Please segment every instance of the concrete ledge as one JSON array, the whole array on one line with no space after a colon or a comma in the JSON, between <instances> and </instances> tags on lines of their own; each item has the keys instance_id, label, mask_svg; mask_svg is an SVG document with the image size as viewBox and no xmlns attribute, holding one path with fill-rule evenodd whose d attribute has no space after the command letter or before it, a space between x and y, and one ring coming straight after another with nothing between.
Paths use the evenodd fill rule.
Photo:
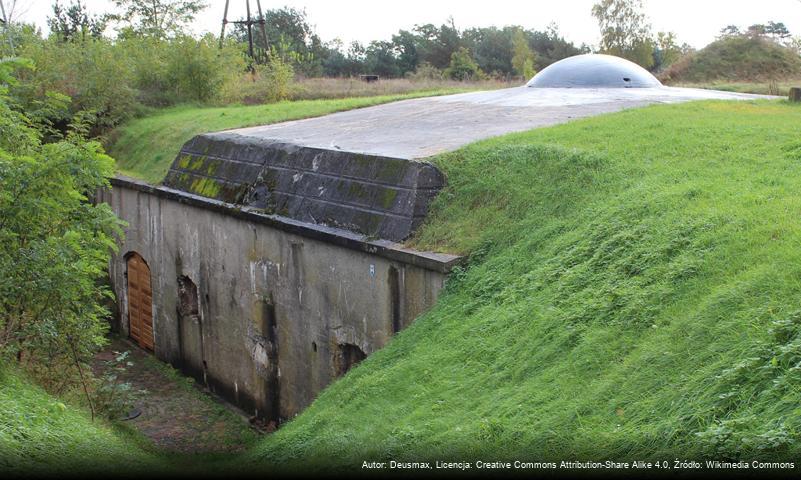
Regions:
<instances>
[{"instance_id":1,"label":"concrete ledge","mask_svg":"<svg viewBox=\"0 0 801 480\"><path fill-rule=\"evenodd\" d=\"M464 258L456 255L428 252L422 252L407 248L401 244L386 240L373 240L366 236L343 229L308 223L278 215L266 214L260 209L238 205L188 193L183 191L163 186L156 186L140 180L122 176L110 179L112 186L131 189L197 207L224 213L234 217L269 226L280 230L347 248L372 254L391 260L442 273L447 273Z\"/></svg>"},{"instance_id":2,"label":"concrete ledge","mask_svg":"<svg viewBox=\"0 0 801 480\"><path fill-rule=\"evenodd\" d=\"M349 230L374 237L399 242L405 240L424 219L430 203L445 183L445 178L437 168L428 162L342 151L334 147L327 149L306 147L292 143L252 137L229 132L201 134L185 143L162 183L171 188L229 203L258 208L268 214L275 214L305 222Z\"/></svg>"}]
</instances>

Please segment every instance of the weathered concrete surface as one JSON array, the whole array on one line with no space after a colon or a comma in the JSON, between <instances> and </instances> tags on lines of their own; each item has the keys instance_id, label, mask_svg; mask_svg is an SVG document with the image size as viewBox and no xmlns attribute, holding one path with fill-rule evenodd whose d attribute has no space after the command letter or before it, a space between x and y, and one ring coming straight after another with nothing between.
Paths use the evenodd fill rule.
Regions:
<instances>
[{"instance_id":1,"label":"weathered concrete surface","mask_svg":"<svg viewBox=\"0 0 801 480\"><path fill-rule=\"evenodd\" d=\"M500 90L407 100L383 105L337 113L322 117L249 128L231 130L227 132L256 140L268 139L301 146L407 159L420 159L458 148L472 142L491 137L565 122L571 120L656 103L671 103L705 99L742 100L771 97L708 90L664 87L654 88L609 89L589 88L541 88L517 87Z\"/></svg>"},{"instance_id":2,"label":"weathered concrete surface","mask_svg":"<svg viewBox=\"0 0 801 480\"><path fill-rule=\"evenodd\" d=\"M157 357L187 370L245 410L276 420L290 418L304 408L342 369L343 355L355 347L367 355L384 346L391 336L433 305L456 256L414 252L387 241L372 241L355 234L326 227L320 227L172 190L122 178L114 179L112 192L103 192L100 197L128 224L125 239L110 265L110 278L120 306L117 326L123 334L128 334L126 255L137 251L151 267L155 348ZM181 304L190 283L196 286L197 306Z\"/></svg>"},{"instance_id":3,"label":"weathered concrete surface","mask_svg":"<svg viewBox=\"0 0 801 480\"><path fill-rule=\"evenodd\" d=\"M444 177L431 163L298 146L293 144L249 137L233 133L213 133L196 136L184 145L164 180L166 186L215 199L248 206L305 222L343 228L374 237L397 241L405 240L426 216L430 202L444 185Z\"/></svg>"},{"instance_id":4,"label":"weathered concrete surface","mask_svg":"<svg viewBox=\"0 0 801 480\"><path fill-rule=\"evenodd\" d=\"M256 208L304 222L340 228L378 238L402 242L423 222L431 202L445 183L444 176L432 165L419 159L457 148L476 140L563 122L573 119L656 103L676 102L700 99L751 99L759 96L703 90L660 87L656 88L517 88L411 100L333 114L318 118L198 135L183 146L164 181L166 186L206 197ZM588 56L578 56L563 62L582 62ZM626 61L609 56L617 63ZM534 79L548 73L547 68Z\"/></svg>"}]
</instances>

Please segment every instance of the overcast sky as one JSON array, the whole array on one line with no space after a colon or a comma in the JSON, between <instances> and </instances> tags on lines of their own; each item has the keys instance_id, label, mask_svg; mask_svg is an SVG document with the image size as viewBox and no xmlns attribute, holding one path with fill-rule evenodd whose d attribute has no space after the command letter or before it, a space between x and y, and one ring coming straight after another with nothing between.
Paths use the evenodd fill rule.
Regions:
<instances>
[{"instance_id":1,"label":"overcast sky","mask_svg":"<svg viewBox=\"0 0 801 480\"><path fill-rule=\"evenodd\" d=\"M365 41L388 39L401 28L409 29L416 24L432 23L441 24L452 15L457 27L521 25L527 28L543 29L551 22L556 22L564 36L576 43L597 44L599 37L597 25L590 12L595 0L534 0L522 1L500 0L288 0L262 0L262 9L290 6L306 10L310 22L324 41L339 38L347 43L353 40ZM645 9L655 31L672 31L677 33L679 40L700 48L712 41L721 28L730 24L742 26L774 20L784 22L793 34L801 36L801 0L643 0ZM47 31L46 18L51 12L52 0L18 0L18 9L22 11L21 20L35 23ZM191 27L195 33L211 31L218 35L225 0L212 0L209 7L201 13ZM113 2L105 0L83 0L93 14L114 11ZM230 0L229 19L245 15L245 0ZM256 0L251 0L252 11L256 10Z\"/></svg>"}]
</instances>

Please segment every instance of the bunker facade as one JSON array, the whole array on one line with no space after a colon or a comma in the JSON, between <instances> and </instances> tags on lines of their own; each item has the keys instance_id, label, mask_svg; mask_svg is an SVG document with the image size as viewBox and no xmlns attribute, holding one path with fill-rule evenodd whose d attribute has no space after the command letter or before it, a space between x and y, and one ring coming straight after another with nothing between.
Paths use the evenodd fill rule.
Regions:
<instances>
[{"instance_id":1,"label":"bunker facade","mask_svg":"<svg viewBox=\"0 0 801 480\"><path fill-rule=\"evenodd\" d=\"M143 347L191 375L248 412L278 424L300 412L332 380L381 347L434 304L458 256L414 251L398 243L409 237L425 218L431 203L445 184L445 176L425 158L481 139L644 105L707 99L745 100L764 97L724 92L664 87L646 71L624 60L602 55L584 55L558 62L542 71L526 86L501 90L416 99L285 123L199 135L184 145L160 187L118 176L100 196L128 224L125 237L110 264L110 279L118 301L117 329Z\"/></svg>"},{"instance_id":2,"label":"bunker facade","mask_svg":"<svg viewBox=\"0 0 801 480\"><path fill-rule=\"evenodd\" d=\"M457 256L414 252L392 242L366 239L363 235L297 221L164 187L156 187L128 179L116 178L111 191L100 195L129 225L120 249L111 262L110 275L119 306L117 329L162 359L187 373L249 413L277 423L292 417L309 404L320 390L360 360L385 345L392 336L433 305Z\"/></svg>"}]
</instances>

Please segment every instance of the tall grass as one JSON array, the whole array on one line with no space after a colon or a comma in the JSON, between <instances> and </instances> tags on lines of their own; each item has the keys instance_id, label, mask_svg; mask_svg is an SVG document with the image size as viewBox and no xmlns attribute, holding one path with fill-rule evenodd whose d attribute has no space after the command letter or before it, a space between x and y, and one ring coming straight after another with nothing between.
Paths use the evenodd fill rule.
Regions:
<instances>
[{"instance_id":1,"label":"tall grass","mask_svg":"<svg viewBox=\"0 0 801 480\"><path fill-rule=\"evenodd\" d=\"M470 254L469 264L454 273L438 305L327 390L304 412L236 463L247 468L359 469L363 460L588 459L797 459L801 449L801 373L801 281L801 154L797 127L801 122L801 108L785 103L704 102L638 109L485 141L435 159L450 179L414 246Z\"/></svg>"}]
</instances>

